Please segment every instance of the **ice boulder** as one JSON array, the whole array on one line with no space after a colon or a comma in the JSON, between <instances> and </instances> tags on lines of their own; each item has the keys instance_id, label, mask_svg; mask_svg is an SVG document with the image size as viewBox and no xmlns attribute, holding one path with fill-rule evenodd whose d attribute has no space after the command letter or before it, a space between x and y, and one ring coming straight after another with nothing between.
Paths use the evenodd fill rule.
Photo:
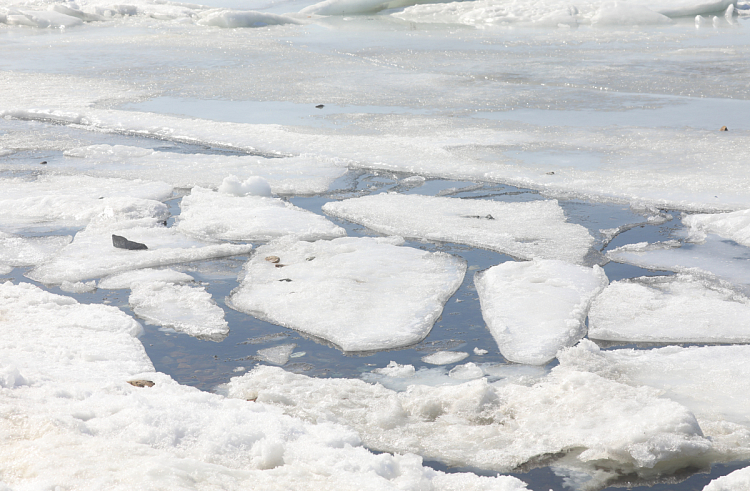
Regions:
<instances>
[{"instance_id":1,"label":"ice boulder","mask_svg":"<svg viewBox=\"0 0 750 491\"><path fill-rule=\"evenodd\" d=\"M563 210L555 200L513 203L485 200L475 200L389 193L373 195L327 203L322 209L325 213L364 225L380 233L427 240L454 242L505 253L520 259L559 259L574 263L583 263L594 241L587 229L579 225L567 223Z\"/></svg>"},{"instance_id":2,"label":"ice boulder","mask_svg":"<svg viewBox=\"0 0 750 491\"><path fill-rule=\"evenodd\" d=\"M554 260L536 260L524 262L506 262L475 275L475 283L479 296L483 317L505 359L516 362L530 364L544 364L554 358L560 349L574 344L586 334L585 320L592 301L607 285L608 280L602 268L596 266L589 268Z\"/></svg>"},{"instance_id":3,"label":"ice boulder","mask_svg":"<svg viewBox=\"0 0 750 491\"><path fill-rule=\"evenodd\" d=\"M639 342L660 342L727 343L750 342L750 299L725 285L689 275L645 277L614 282L607 287L594 301L589 314L588 338L612 341Z\"/></svg>"},{"instance_id":4,"label":"ice boulder","mask_svg":"<svg viewBox=\"0 0 750 491\"><path fill-rule=\"evenodd\" d=\"M345 236L347 232L324 217L302 209L280 199L271 197L267 182L261 178L263 186L252 184L245 186L252 178L238 186L228 185L226 178L218 192L195 186L189 195L183 198L181 204L182 211L176 225L177 229L186 234L205 240L225 240L266 241L285 235L293 235L302 240L328 239Z\"/></svg>"},{"instance_id":5,"label":"ice boulder","mask_svg":"<svg viewBox=\"0 0 750 491\"><path fill-rule=\"evenodd\" d=\"M268 321L322 338L347 351L366 351L402 347L418 342L426 336L441 313L444 304L461 284L466 268L465 260L443 253L431 253L412 248L399 246L404 240L397 238L340 238L329 241L305 242L290 238L282 238L259 248L245 267L240 286L230 295L229 306Z\"/></svg>"}]
</instances>

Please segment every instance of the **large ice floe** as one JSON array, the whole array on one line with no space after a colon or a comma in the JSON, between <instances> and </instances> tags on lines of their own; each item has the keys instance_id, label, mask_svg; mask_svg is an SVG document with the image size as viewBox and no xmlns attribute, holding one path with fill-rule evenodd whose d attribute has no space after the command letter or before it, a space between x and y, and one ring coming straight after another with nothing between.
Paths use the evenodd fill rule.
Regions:
<instances>
[{"instance_id":1,"label":"large ice floe","mask_svg":"<svg viewBox=\"0 0 750 491\"><path fill-rule=\"evenodd\" d=\"M239 287L230 295L230 305L236 309L275 323L327 340L345 351L366 351L401 347L416 343L426 336L441 313L444 304L461 284L466 270L466 261L444 253L432 253L408 247L400 247L404 240L399 237L381 238L340 238L329 241L305 242L292 237L285 237L258 248L245 267Z\"/></svg>"},{"instance_id":2,"label":"large ice floe","mask_svg":"<svg viewBox=\"0 0 750 491\"><path fill-rule=\"evenodd\" d=\"M750 299L724 284L684 274L672 276L645 277L613 282L594 300L589 313L588 338L610 341L643 342L750 342Z\"/></svg>"},{"instance_id":3,"label":"large ice floe","mask_svg":"<svg viewBox=\"0 0 750 491\"><path fill-rule=\"evenodd\" d=\"M321 216L299 208L278 198L270 197L270 186L267 193L260 194L254 191L248 191L239 186L223 186L234 181L224 181L218 192L198 187L193 188L190 195L183 197L181 204L181 213L176 225L177 229L186 234L205 240L245 240L266 241L285 235L293 235L303 240L330 239L347 235L345 230ZM264 182L263 178L255 178Z\"/></svg>"},{"instance_id":4,"label":"large ice floe","mask_svg":"<svg viewBox=\"0 0 750 491\"><path fill-rule=\"evenodd\" d=\"M594 241L586 228L579 225L567 223L563 211L555 200L512 203L484 200L474 200L389 193L367 196L328 203L322 208L325 213L355 222L382 233L431 240L454 242L502 252L521 259L560 259L575 263L584 263Z\"/></svg>"},{"instance_id":5,"label":"large ice floe","mask_svg":"<svg viewBox=\"0 0 750 491\"><path fill-rule=\"evenodd\" d=\"M592 301L607 285L608 279L602 268L596 265L592 268L567 263L555 260L534 260L523 262L506 262L475 275L475 283L481 304L482 315L505 358L514 362L532 364L543 364L553 359L561 348L571 346L586 335L585 319Z\"/></svg>"},{"instance_id":6,"label":"large ice floe","mask_svg":"<svg viewBox=\"0 0 750 491\"><path fill-rule=\"evenodd\" d=\"M483 378L454 385L433 386L412 384L402 393L355 379L317 379L291 373L275 367L260 366L240 377L234 378L224 389L230 397L255 400L276 406L286 414L314 422L331 422L343 424L355 430L370 449L391 452L416 452L428 459L451 465L506 471L528 462L557 457L556 467L588 478L592 489L601 486L620 472L651 476L693 465L704 465L713 446L703 435L694 415L684 406L660 396L658 391L647 387L632 387L589 372L563 367L555 367L547 377L531 385L510 383L494 387Z\"/></svg>"},{"instance_id":7,"label":"large ice floe","mask_svg":"<svg viewBox=\"0 0 750 491\"><path fill-rule=\"evenodd\" d=\"M360 437L349 428L330 422L311 423L281 414L280 410L262 403L231 399L178 384L165 374L155 372L137 336L141 329L136 321L112 306L78 304L73 298L51 294L30 284L0 283L0 424L3 486L11 489L103 487L120 490L157 486L164 489L205 489L218 486L222 489L385 490L404 489L521 491L527 489L523 482L513 477L482 477L471 474L445 474L422 465L422 458L412 454L374 454L363 448Z\"/></svg>"},{"instance_id":8,"label":"large ice floe","mask_svg":"<svg viewBox=\"0 0 750 491\"><path fill-rule=\"evenodd\" d=\"M153 216L160 219L166 219L169 215L167 207L160 201L171 197L173 189L170 185L157 181L129 180L117 178L98 178L81 175L74 176L40 175L36 179L20 178L0 179L0 225L7 230L26 228L43 227L49 229L84 226L93 218L107 210L120 216L129 217Z\"/></svg>"}]
</instances>

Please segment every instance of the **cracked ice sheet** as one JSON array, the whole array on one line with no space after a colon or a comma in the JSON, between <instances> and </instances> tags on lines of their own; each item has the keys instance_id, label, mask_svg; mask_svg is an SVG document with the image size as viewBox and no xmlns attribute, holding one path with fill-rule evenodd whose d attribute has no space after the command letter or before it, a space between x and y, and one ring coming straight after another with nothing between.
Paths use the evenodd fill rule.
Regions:
<instances>
[{"instance_id":1,"label":"cracked ice sheet","mask_svg":"<svg viewBox=\"0 0 750 491\"><path fill-rule=\"evenodd\" d=\"M159 151L139 147L101 144L70 149L64 152L66 160L48 163L49 169L61 172L80 172L100 176L130 178L146 178L165 181L176 187L191 187L196 186L217 187L227 175L232 174L243 180L252 176L260 176L268 181L274 193L283 194L308 195L327 191L333 181L345 174L348 170L345 162L340 159L319 157L314 155L302 155L271 158L252 156L191 154Z\"/></svg>"},{"instance_id":2,"label":"cracked ice sheet","mask_svg":"<svg viewBox=\"0 0 750 491\"><path fill-rule=\"evenodd\" d=\"M277 240L259 248L245 267L240 285L229 298L230 307L268 321L325 339L345 351L367 351L401 347L416 343L425 338L442 311L444 304L460 286L466 270L466 261L441 252L431 253L408 247L400 247L404 240L399 237L381 238L340 238L329 241L305 242L289 237ZM278 256L283 268L264 259L269 255Z\"/></svg>"},{"instance_id":3,"label":"cracked ice sheet","mask_svg":"<svg viewBox=\"0 0 750 491\"><path fill-rule=\"evenodd\" d=\"M434 240L459 243L500 252L522 259L542 258L547 259L561 259L575 263L584 263L594 241L585 227L567 222L563 211L555 200L515 203L397 194L379 194L326 203L323 207L323 212L361 224L381 233L428 240Z\"/></svg>"},{"instance_id":4,"label":"cracked ice sheet","mask_svg":"<svg viewBox=\"0 0 750 491\"><path fill-rule=\"evenodd\" d=\"M570 369L586 370L615 381L635 387L650 387L658 391L662 398L674 401L686 407L696 417L705 436L714 440L715 459L726 461L747 459L750 455L750 416L745 408L750 407L750 345L692 347L685 348L674 346L648 350L621 349L617 350L601 350L592 341L582 340L580 344L559 354L560 366Z\"/></svg>"},{"instance_id":5,"label":"cracked ice sheet","mask_svg":"<svg viewBox=\"0 0 750 491\"><path fill-rule=\"evenodd\" d=\"M644 277L611 283L594 301L589 312L588 338L611 341L642 342L744 343L750 342L750 299L719 283L687 275Z\"/></svg>"},{"instance_id":6,"label":"cracked ice sheet","mask_svg":"<svg viewBox=\"0 0 750 491\"><path fill-rule=\"evenodd\" d=\"M117 216L103 215L90 223L84 230L77 233L72 242L62 249L58 255L28 272L26 276L36 281L47 284L59 284L65 281L75 282L107 276L132 270L244 254L251 252L252 245L216 244L207 244L190 238L173 229L161 226L157 219L145 218L134 220L119 220ZM127 250L115 248L112 243L112 234L123 236L132 241L146 244L149 250Z\"/></svg>"},{"instance_id":7,"label":"cracked ice sheet","mask_svg":"<svg viewBox=\"0 0 750 491\"><path fill-rule=\"evenodd\" d=\"M194 187L188 196L183 197L181 204L181 212L176 224L177 230L203 240L245 240L266 241L286 235L293 235L302 240L330 239L347 235L346 231L324 217L297 207L278 198L262 196L235 196L198 187Z\"/></svg>"},{"instance_id":8,"label":"cracked ice sheet","mask_svg":"<svg viewBox=\"0 0 750 491\"><path fill-rule=\"evenodd\" d=\"M616 133L605 127L577 127L519 124L494 126L478 122L458 133L455 128L443 129L443 120L419 116L406 116L386 134L321 134L278 125L233 123L175 117L143 112L83 108L53 109L28 109L21 107L0 112L0 116L36 120L49 120L97 131L123 132L156 137L166 140L212 145L284 155L306 155L324 161L346 162L351 167L397 171L454 179L500 182L539 190L552 196L575 196L628 202L633 204L694 211L732 211L750 207L750 175L744 157L750 138L744 131L717 137L716 132L698 129L622 126ZM679 159L675 159L674 148L683 149ZM49 104L40 99L35 107L45 107Z\"/></svg>"},{"instance_id":9,"label":"cracked ice sheet","mask_svg":"<svg viewBox=\"0 0 750 491\"><path fill-rule=\"evenodd\" d=\"M612 261L629 264L652 270L665 270L702 276L717 277L739 286L750 291L750 249L709 233L701 243L682 242L673 240L663 242L630 244L608 251L606 255Z\"/></svg>"},{"instance_id":10,"label":"cracked ice sheet","mask_svg":"<svg viewBox=\"0 0 750 491\"><path fill-rule=\"evenodd\" d=\"M313 424L283 415L278 409L264 404L234 400L177 384L169 376L154 371L141 343L135 338L141 325L115 307L80 304L70 297L51 294L30 284L0 283L0 423L4 439L0 449L4 484L16 490L50 488L83 489L95 485L119 491L143 488L182 489L204 489L217 486L227 490L258 488L273 490L299 489L304 490L334 489L375 491L414 488L441 490L520 491L528 489L522 481L506 476L491 478L464 473L447 475L424 466L416 455L375 455L364 448L354 430L328 422ZM155 382L154 387L136 388L126 381L143 378Z\"/></svg>"},{"instance_id":11,"label":"cracked ice sheet","mask_svg":"<svg viewBox=\"0 0 750 491\"><path fill-rule=\"evenodd\" d=\"M585 320L592 301L607 285L608 280L602 268L596 265L590 268L552 260L535 260L524 262L506 262L475 275L475 283L479 296L483 317L503 356L510 361L538 365L544 364L553 359L561 348L572 346L586 334Z\"/></svg>"},{"instance_id":12,"label":"cracked ice sheet","mask_svg":"<svg viewBox=\"0 0 750 491\"><path fill-rule=\"evenodd\" d=\"M601 485L621 472L633 472L643 477L672 472L680 468L705 462L712 443L703 438L693 414L677 403L660 397L655 389L625 385L588 372L556 367L541 381L530 386L508 383L502 386L492 386L483 378L456 385L438 386L412 385L403 392L396 392L377 384L369 384L360 380L318 379L290 373L275 367L257 367L245 375L232 379L225 389L230 396L241 399L256 398L260 402L275 405L285 413L311 421L332 421L352 427L369 448L390 452L417 452L427 459L440 461L451 466L469 466L506 472L526 462L563 452L568 452L557 465L587 473Z\"/></svg>"},{"instance_id":13,"label":"cracked ice sheet","mask_svg":"<svg viewBox=\"0 0 750 491\"><path fill-rule=\"evenodd\" d=\"M0 225L7 229L26 229L36 227L56 228L85 226L94 217L106 211L134 218L149 216L165 219L169 216L167 208L161 201L171 197L173 188L164 182L81 176L40 175L36 180L18 178L0 179Z\"/></svg>"}]
</instances>

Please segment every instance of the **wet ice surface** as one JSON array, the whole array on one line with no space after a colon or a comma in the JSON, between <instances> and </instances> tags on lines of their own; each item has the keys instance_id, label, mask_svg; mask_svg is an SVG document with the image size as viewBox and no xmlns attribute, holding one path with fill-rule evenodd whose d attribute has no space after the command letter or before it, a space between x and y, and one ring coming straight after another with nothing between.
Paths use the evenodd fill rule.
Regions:
<instances>
[{"instance_id":1,"label":"wet ice surface","mask_svg":"<svg viewBox=\"0 0 750 491\"><path fill-rule=\"evenodd\" d=\"M596 486L614 465L614 484L647 484L651 489L700 490L712 476L693 473L714 462L713 478L747 465L747 423L732 394L745 394L745 346L689 346L714 340L684 336L608 341L602 351L586 341L557 361L538 367L506 363L483 321L473 275L513 258L460 243L408 239L402 247L452 254L466 261L468 272L424 341L389 351L346 354L322 341L227 308L226 299L238 286L246 263L266 240L211 249L217 240L243 241L231 220L219 231L197 226L200 242L177 231L181 200L197 185L212 193L230 173L240 181L259 175L292 204L323 217L324 204L388 191L470 201L543 202L556 198L568 224L585 226L595 251L603 248L615 262L603 265L610 281L689 272L713 287L704 290L663 278L638 282L714 305L742 292L748 278L741 213L695 224L706 236L690 231L680 211L733 211L748 208L746 84L747 55L745 19L719 13L696 30L693 19L672 19L669 28L630 27L676 15L662 4L636 8L580 2L577 9L517 1L504 10L492 2L415 6L366 17L316 18L208 11L192 6L141 3L137 15L101 2L85 2L86 15L25 5L24 12L0 12L4 38L0 85L0 179L20 192L3 210L0 258L0 274L25 283L24 273L47 283L44 289L88 303L113 305L144 323L143 345L155 369L207 393L190 392L158 374L159 398L124 391L140 434L178 443L183 456L199 455L214 437L227 434L223 418L234 411L261 426L280 419L255 419L245 401L227 401L206 392L250 370L245 380L268 380L272 388L240 396L265 400L261 407L322 420L337 412L375 449L412 449L421 442L434 469L489 474L529 461L516 470L532 489ZM172 304L182 291L209 294L230 329L219 343L176 331L138 306L160 297L143 291L145 284L176 294L161 297ZM282 447L293 464L312 465L290 457L298 448L325 440L317 434L297 447L279 432L250 435L254 428L243 425L239 434L254 451L237 450L249 468L274 467ZM69 191L86 185L63 183L82 174L98 179L149 179L168 191L118 204L114 197ZM352 386L378 392L358 380L382 383L385 405L369 404L371 418L358 419L335 401ZM503 451L472 460L476 451L440 441L442 428L504 439ZM382 476L397 465L425 478L430 474L419 463L382 454L380 461L364 456L355 468ZM109 250L112 231L155 246L154 254L125 257ZM4 390L24 389L36 374L3 366L0 377ZM237 2L281 15L308 6L299 2ZM98 428L104 413L73 412L68 428ZM25 202L21 183L59 180L48 199L38 190ZM472 29L507 22L553 26L533 32ZM353 237L379 237L378 233L342 219L330 219ZM214 403L218 409L195 419L179 403L198 398L195 414ZM357 443L351 435L325 426L337 436L322 447ZM514 414L524 439L492 427L493 422L511 425ZM97 218L107 209L130 220L108 225ZM304 391L312 385L332 393L331 401L320 401ZM653 304L667 315L680 304L665 298ZM175 424L159 431L148 420L154 414ZM116 417L105 420L117 429L133 422ZM620 25L612 30L588 28L587 22ZM46 21L67 25L64 31L40 28ZM253 366L279 365L289 373L266 369L253 372ZM178 402L177 411L158 406L160 399ZM312 427L295 419L295 430L307 435ZM44 419L39 407L28 404L27 414ZM146 270L141 280L130 270L149 267L173 270ZM267 29L226 29L284 23ZM661 245L617 249L644 241ZM59 394L51 384L37 395ZM215 462L229 463L211 446ZM97 363L95 349L82 361ZM677 6L694 16L688 1ZM720 278L734 283L724 291Z\"/></svg>"}]
</instances>

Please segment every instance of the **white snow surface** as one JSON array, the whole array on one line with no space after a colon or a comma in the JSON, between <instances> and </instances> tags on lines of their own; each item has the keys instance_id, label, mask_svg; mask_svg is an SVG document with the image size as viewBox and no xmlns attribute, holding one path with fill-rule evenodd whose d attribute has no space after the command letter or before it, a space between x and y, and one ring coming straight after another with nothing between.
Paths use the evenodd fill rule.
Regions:
<instances>
[{"instance_id":1,"label":"white snow surface","mask_svg":"<svg viewBox=\"0 0 750 491\"><path fill-rule=\"evenodd\" d=\"M93 218L106 211L133 218L149 216L165 220L169 215L167 207L158 201L169 198L172 193L172 187L162 182L111 178L98 178L81 175L75 176L41 175L35 180L20 178L0 179L0 224L6 229L22 228L36 225L43 225L49 228L74 227L84 226Z\"/></svg>"},{"instance_id":2,"label":"white snow surface","mask_svg":"<svg viewBox=\"0 0 750 491\"><path fill-rule=\"evenodd\" d=\"M249 253L253 245L209 244L189 238L175 229L161 226L158 220L146 218L136 220L118 219L117 215L102 214L89 224L86 228L75 235L74 240L50 260L39 265L27 273L28 278L47 284L59 284L65 281L75 282L117 274L127 271L243 254ZM125 237L129 240L145 244L149 250L129 250L114 248L112 240L113 234Z\"/></svg>"},{"instance_id":3,"label":"white snow surface","mask_svg":"<svg viewBox=\"0 0 750 491\"><path fill-rule=\"evenodd\" d=\"M475 275L475 282L481 305L482 315L503 356L510 361L531 364L543 364L553 359L561 348L571 346L586 335L585 319L592 301L608 285L608 279L602 268L596 265L592 268L585 267L554 260L535 260L524 262L505 262Z\"/></svg>"},{"instance_id":4,"label":"white snow surface","mask_svg":"<svg viewBox=\"0 0 750 491\"><path fill-rule=\"evenodd\" d=\"M412 385L402 392L395 392L380 385L349 379L318 379L290 373L276 367L260 366L240 377L233 378L225 389L231 398L252 399L276 406L286 414L312 421L331 421L346 425L357 431L365 445L376 450L399 453L417 451L426 458L457 466L468 465L484 469L509 470L532 459L563 451L569 452L562 466L596 475L600 484L608 478L607 467L625 468L646 476L658 469L676 468L705 460L711 447L691 412L676 402L660 397L656 390L644 387L631 387L589 372L557 367L543 380L530 386L510 383L502 386L492 386L483 378L458 384L441 386Z\"/></svg>"},{"instance_id":5,"label":"white snow surface","mask_svg":"<svg viewBox=\"0 0 750 491\"><path fill-rule=\"evenodd\" d=\"M217 341L223 340L229 332L228 324L224 318L224 310L213 301L211 294L201 286L180 285L161 281L155 281L147 283L136 283L131 286L132 291L128 300L135 314L149 323L174 329L195 337Z\"/></svg>"},{"instance_id":6,"label":"white snow surface","mask_svg":"<svg viewBox=\"0 0 750 491\"><path fill-rule=\"evenodd\" d=\"M217 486L229 490L256 488L273 490L296 489L388 490L418 488L450 491L458 489L516 491L528 489L521 480L505 476L490 478L467 474L445 474L423 466L421 458L413 454L375 455L362 447L359 436L351 429L329 422L306 423L265 404L231 399L178 384L166 375L155 372L140 342L135 337L141 325L114 307L80 304L71 298L47 293L31 284L0 283L0 430L3 435L0 456L3 466L3 485L17 490L61 487L75 489L96 485L116 490L159 487L166 489L204 489ZM151 387L134 387L126 381L146 379L156 384Z\"/></svg>"},{"instance_id":7,"label":"white snow surface","mask_svg":"<svg viewBox=\"0 0 750 491\"><path fill-rule=\"evenodd\" d=\"M684 224L690 228L690 233L691 239L696 241L705 240L707 234L715 234L743 245L750 247L750 209L730 213L710 214L696 214L684 216L682 220Z\"/></svg>"},{"instance_id":8,"label":"white snow surface","mask_svg":"<svg viewBox=\"0 0 750 491\"><path fill-rule=\"evenodd\" d=\"M718 459L728 461L750 458L750 417L745 409L750 403L750 345L692 347L684 348L676 346L647 350L622 349L618 350L600 350L592 341L582 340L578 346L561 352L558 356L560 366L570 369L590 371L608 379L639 388L651 387L663 397L686 407L696 417L704 436L712 439Z\"/></svg>"},{"instance_id":9,"label":"white snow surface","mask_svg":"<svg viewBox=\"0 0 750 491\"><path fill-rule=\"evenodd\" d=\"M415 343L426 337L441 312L445 303L461 284L466 270L466 261L441 252L431 253L398 245L404 242L402 238L340 238L329 241L303 242L290 237L280 239L258 248L251 260L246 264L240 286L232 294L229 301L233 308L271 322L325 339L345 351L363 351L401 347ZM280 257L280 263L275 264L264 259L270 256Z\"/></svg>"},{"instance_id":10,"label":"white snow surface","mask_svg":"<svg viewBox=\"0 0 750 491\"><path fill-rule=\"evenodd\" d=\"M98 288L111 289L130 289L140 283L164 282L176 284L193 282L194 278L188 274L172 270L167 268L162 269L145 268L132 271L128 271L103 278L98 283Z\"/></svg>"},{"instance_id":11,"label":"white snow surface","mask_svg":"<svg viewBox=\"0 0 750 491\"><path fill-rule=\"evenodd\" d=\"M586 228L579 225L567 223L562 209L555 200L513 203L485 200L474 200L389 193L373 195L327 203L322 209L326 213L362 224L381 233L431 240L461 243L505 253L521 259L560 259L575 263L583 262L594 241Z\"/></svg>"},{"instance_id":12,"label":"white snow surface","mask_svg":"<svg viewBox=\"0 0 750 491\"><path fill-rule=\"evenodd\" d=\"M223 179L218 189L220 193L236 196L245 196L249 195L271 197L272 195L272 190L267 180L258 176L252 176L241 182L237 176L231 175Z\"/></svg>"},{"instance_id":13,"label":"white snow surface","mask_svg":"<svg viewBox=\"0 0 750 491\"><path fill-rule=\"evenodd\" d=\"M194 187L189 195L182 198L181 205L182 210L176 224L177 231L196 237L202 240L266 241L286 235L293 235L302 240L330 239L345 236L347 232L324 217L297 207L278 198L250 194L239 196L213 191L199 187Z\"/></svg>"},{"instance_id":14,"label":"white snow surface","mask_svg":"<svg viewBox=\"0 0 750 491\"><path fill-rule=\"evenodd\" d=\"M682 274L673 276L643 277L611 283L594 301L589 312L588 338L612 341L643 342L745 343L750 342L750 299L725 285L689 275Z\"/></svg>"},{"instance_id":15,"label":"white snow surface","mask_svg":"<svg viewBox=\"0 0 750 491\"><path fill-rule=\"evenodd\" d=\"M58 253L63 248L71 242L72 236L24 237L6 233L0 231L0 265L16 267L37 265L49 259Z\"/></svg>"},{"instance_id":16,"label":"white snow surface","mask_svg":"<svg viewBox=\"0 0 750 491\"><path fill-rule=\"evenodd\" d=\"M750 467L746 467L735 471L725 476L722 476L713 480L703 488L703 491L735 491L747 489L750 489Z\"/></svg>"}]
</instances>

